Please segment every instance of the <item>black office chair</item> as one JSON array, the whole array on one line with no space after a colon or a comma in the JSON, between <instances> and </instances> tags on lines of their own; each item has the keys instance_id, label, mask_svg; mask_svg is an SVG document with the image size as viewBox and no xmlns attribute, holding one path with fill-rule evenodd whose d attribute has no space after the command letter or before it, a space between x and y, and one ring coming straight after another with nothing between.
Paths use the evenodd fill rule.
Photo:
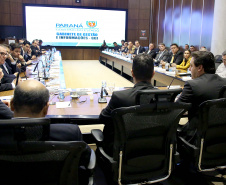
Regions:
<instances>
[{"instance_id":1,"label":"black office chair","mask_svg":"<svg viewBox=\"0 0 226 185\"><path fill-rule=\"evenodd\" d=\"M224 86L220 89L219 95L219 98L226 98L226 85Z\"/></svg>"},{"instance_id":2,"label":"black office chair","mask_svg":"<svg viewBox=\"0 0 226 185\"><path fill-rule=\"evenodd\" d=\"M193 144L186 141L183 137L179 137L178 146L180 152L185 158L183 159L190 161L196 168L198 172L205 172L214 171L220 169L226 169L226 113L225 115L226 109L226 99L225 98L219 99L204 101L200 106L199 115L199 121L197 131L197 136L196 140ZM207 176L214 181L225 181L226 179Z\"/></svg>"},{"instance_id":3,"label":"black office chair","mask_svg":"<svg viewBox=\"0 0 226 185\"><path fill-rule=\"evenodd\" d=\"M215 67L217 70L218 66L222 63L222 55L216 55L215 58Z\"/></svg>"},{"instance_id":4,"label":"black office chair","mask_svg":"<svg viewBox=\"0 0 226 185\"><path fill-rule=\"evenodd\" d=\"M135 99L137 105L148 104L157 101L163 101L174 102L176 96L182 92L182 89L180 88L176 89L167 89L163 90L155 89L143 90L137 91L136 97L136 101Z\"/></svg>"},{"instance_id":5,"label":"black office chair","mask_svg":"<svg viewBox=\"0 0 226 185\"><path fill-rule=\"evenodd\" d=\"M80 180L78 174L79 173L80 159L84 154L87 144L81 141L48 141L49 137L50 120L45 118L35 118L33 119L22 119L0 120L0 174L1 184L7 185L16 184L45 184L74 185L78 185ZM94 163L90 162L87 168L91 170L95 167L95 156L94 152L90 156L94 158ZM92 178L90 178L90 184L92 184ZM87 181L89 181L89 177L87 177Z\"/></svg>"},{"instance_id":6,"label":"black office chair","mask_svg":"<svg viewBox=\"0 0 226 185\"><path fill-rule=\"evenodd\" d=\"M120 185L125 183L143 183L147 182L152 183L159 182L165 180L169 177L178 156L175 151L176 139L176 132L180 117L191 105L168 102L155 102L150 104L133 106L132 107L115 109L112 113L114 124L114 140L113 157L106 154L102 145L103 139L103 133L99 130L92 130L92 133L97 142L97 157L104 169L104 171L109 171L108 176L113 176L113 180Z\"/></svg>"}]
</instances>

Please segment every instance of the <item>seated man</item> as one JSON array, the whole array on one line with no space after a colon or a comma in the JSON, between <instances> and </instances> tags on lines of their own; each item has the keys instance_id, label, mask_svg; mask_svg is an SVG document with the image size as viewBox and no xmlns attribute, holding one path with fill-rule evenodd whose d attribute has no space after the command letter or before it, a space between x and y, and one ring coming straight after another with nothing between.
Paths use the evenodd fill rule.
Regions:
<instances>
[{"instance_id":1,"label":"seated man","mask_svg":"<svg viewBox=\"0 0 226 185\"><path fill-rule=\"evenodd\" d=\"M153 58L155 58L158 51L154 48L156 46L152 43L150 43L149 46L149 50L148 50L144 53L148 54Z\"/></svg>"},{"instance_id":2,"label":"seated man","mask_svg":"<svg viewBox=\"0 0 226 185\"><path fill-rule=\"evenodd\" d=\"M16 79L11 83L2 83L1 81L4 75L4 74L1 68L0 69L0 92L3 91L11 90L15 88L15 85Z\"/></svg>"},{"instance_id":3,"label":"seated man","mask_svg":"<svg viewBox=\"0 0 226 185\"><path fill-rule=\"evenodd\" d=\"M139 55L137 54L144 53L145 52L145 48L141 46L140 45L139 41L137 41L139 40L135 41L135 44L136 48L134 54Z\"/></svg>"},{"instance_id":4,"label":"seated man","mask_svg":"<svg viewBox=\"0 0 226 185\"><path fill-rule=\"evenodd\" d=\"M169 53L167 49L166 48L164 43L160 43L159 46L159 51L154 60L154 61L156 64L157 65L161 62L159 61L163 62L167 62L169 57Z\"/></svg>"},{"instance_id":5,"label":"seated man","mask_svg":"<svg viewBox=\"0 0 226 185\"><path fill-rule=\"evenodd\" d=\"M171 44L170 48L172 52L171 56L169 56L168 61L169 64L170 62L170 67L172 63L176 63L174 64L179 65L182 63L183 59L183 52L181 51L180 50L179 46L177 44L173 43L174 44ZM167 63L165 62L161 62L162 65L164 65Z\"/></svg>"},{"instance_id":6,"label":"seated man","mask_svg":"<svg viewBox=\"0 0 226 185\"><path fill-rule=\"evenodd\" d=\"M191 45L190 48L191 53L192 52L196 51L196 49L194 45Z\"/></svg>"},{"instance_id":7,"label":"seated man","mask_svg":"<svg viewBox=\"0 0 226 185\"><path fill-rule=\"evenodd\" d=\"M15 89L13 98L11 101L11 110L14 111L14 117L20 117L35 118L44 117L47 115L49 104L49 92L47 88L40 82L36 80L29 80L19 84ZM77 125L71 124L51 124L50 127L50 140L59 141L81 141L82 139L82 135Z\"/></svg>"},{"instance_id":8,"label":"seated man","mask_svg":"<svg viewBox=\"0 0 226 185\"><path fill-rule=\"evenodd\" d=\"M217 74L223 78L226 78L226 52L225 50L222 54L222 61L223 61L218 67L216 71L216 75Z\"/></svg>"},{"instance_id":9,"label":"seated man","mask_svg":"<svg viewBox=\"0 0 226 185\"><path fill-rule=\"evenodd\" d=\"M19 59L21 59L21 61L25 62L27 62L31 60L33 60L31 59L37 57L35 56L31 56L31 53L32 51L30 47L30 42L26 40L25 40L22 45L21 49L21 53ZM23 57L23 59L20 58ZM23 60L24 58L24 61Z\"/></svg>"},{"instance_id":10,"label":"seated man","mask_svg":"<svg viewBox=\"0 0 226 185\"><path fill-rule=\"evenodd\" d=\"M114 109L122 107L127 107L135 105L135 102L136 92L140 90L148 89L152 89L154 88L151 83L151 80L154 74L154 65L153 60L149 55L145 54L142 54L135 56L133 60L132 70L131 71L133 78L135 84L133 88L127 90L114 92L108 105L105 109L103 109L100 115L100 122L105 125L103 133L104 135L104 148L106 152L110 155L112 155L113 149L114 131L113 133L114 127L113 122L111 117L111 113Z\"/></svg>"},{"instance_id":11,"label":"seated man","mask_svg":"<svg viewBox=\"0 0 226 185\"><path fill-rule=\"evenodd\" d=\"M16 71L16 65L12 65L13 69L8 65L9 64L4 61L7 59L8 55L6 48L4 45L0 45L0 54L1 52L0 59L0 67L2 70L4 74L4 76L1 81L3 83L13 83L11 82L15 79L18 72L14 72Z\"/></svg>"},{"instance_id":12,"label":"seated man","mask_svg":"<svg viewBox=\"0 0 226 185\"><path fill-rule=\"evenodd\" d=\"M30 47L32 51L31 56L32 54L32 59L35 59L37 56L41 54L39 50L39 45L38 47L39 43L39 40L36 39L32 41L32 45ZM34 55L35 57L35 58L33 57Z\"/></svg>"},{"instance_id":13,"label":"seated man","mask_svg":"<svg viewBox=\"0 0 226 185\"><path fill-rule=\"evenodd\" d=\"M123 53L127 53L128 51L128 42L125 42L123 46L122 45L121 50Z\"/></svg>"},{"instance_id":14,"label":"seated man","mask_svg":"<svg viewBox=\"0 0 226 185\"><path fill-rule=\"evenodd\" d=\"M132 44L134 43L130 41L129 40L127 53L130 54L134 54L135 50L136 47Z\"/></svg>"},{"instance_id":15,"label":"seated man","mask_svg":"<svg viewBox=\"0 0 226 185\"><path fill-rule=\"evenodd\" d=\"M211 52L201 51L197 51L192 53L192 58L190 63L190 67L191 75L193 80L190 80L185 83L183 90L177 101L178 102L192 103L192 108L188 111L188 116L189 122L185 125L180 133L182 137L188 140L195 138L196 129L198 125L198 115L199 105L205 101L219 98L219 92L222 86L226 85L226 79L222 78L215 73L215 62L213 54Z\"/></svg>"},{"instance_id":16,"label":"seated man","mask_svg":"<svg viewBox=\"0 0 226 185\"><path fill-rule=\"evenodd\" d=\"M122 48L115 42L113 42L114 46L113 50L114 48L114 51L118 51Z\"/></svg>"}]
</instances>

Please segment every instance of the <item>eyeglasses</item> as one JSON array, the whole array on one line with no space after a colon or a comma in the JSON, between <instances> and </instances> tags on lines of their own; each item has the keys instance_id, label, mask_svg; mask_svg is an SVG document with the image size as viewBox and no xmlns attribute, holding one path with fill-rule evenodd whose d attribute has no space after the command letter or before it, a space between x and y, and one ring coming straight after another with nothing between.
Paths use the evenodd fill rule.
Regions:
<instances>
[{"instance_id":1,"label":"eyeglasses","mask_svg":"<svg viewBox=\"0 0 226 185\"><path fill-rule=\"evenodd\" d=\"M1 57L2 56L5 56L9 54L2 52L0 52Z\"/></svg>"}]
</instances>

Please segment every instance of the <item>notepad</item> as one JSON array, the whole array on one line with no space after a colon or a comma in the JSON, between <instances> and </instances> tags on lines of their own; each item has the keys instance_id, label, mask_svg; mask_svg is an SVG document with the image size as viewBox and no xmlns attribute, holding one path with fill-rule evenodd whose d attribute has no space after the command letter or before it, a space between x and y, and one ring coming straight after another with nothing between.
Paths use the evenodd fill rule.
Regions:
<instances>
[{"instance_id":1,"label":"notepad","mask_svg":"<svg viewBox=\"0 0 226 185\"><path fill-rule=\"evenodd\" d=\"M56 108L66 108L71 107L71 102L70 101L66 101L64 102L56 102Z\"/></svg>"}]
</instances>

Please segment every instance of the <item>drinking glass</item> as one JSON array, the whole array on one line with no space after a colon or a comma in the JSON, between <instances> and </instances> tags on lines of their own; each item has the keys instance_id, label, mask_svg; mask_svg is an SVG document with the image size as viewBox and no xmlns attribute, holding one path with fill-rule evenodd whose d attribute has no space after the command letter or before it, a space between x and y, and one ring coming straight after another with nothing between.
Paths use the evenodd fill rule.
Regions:
<instances>
[{"instance_id":1,"label":"drinking glass","mask_svg":"<svg viewBox=\"0 0 226 185\"><path fill-rule=\"evenodd\" d=\"M109 89L111 96L115 88L115 83L111 82L107 82L109 83L106 85L108 85L108 89Z\"/></svg>"}]
</instances>

